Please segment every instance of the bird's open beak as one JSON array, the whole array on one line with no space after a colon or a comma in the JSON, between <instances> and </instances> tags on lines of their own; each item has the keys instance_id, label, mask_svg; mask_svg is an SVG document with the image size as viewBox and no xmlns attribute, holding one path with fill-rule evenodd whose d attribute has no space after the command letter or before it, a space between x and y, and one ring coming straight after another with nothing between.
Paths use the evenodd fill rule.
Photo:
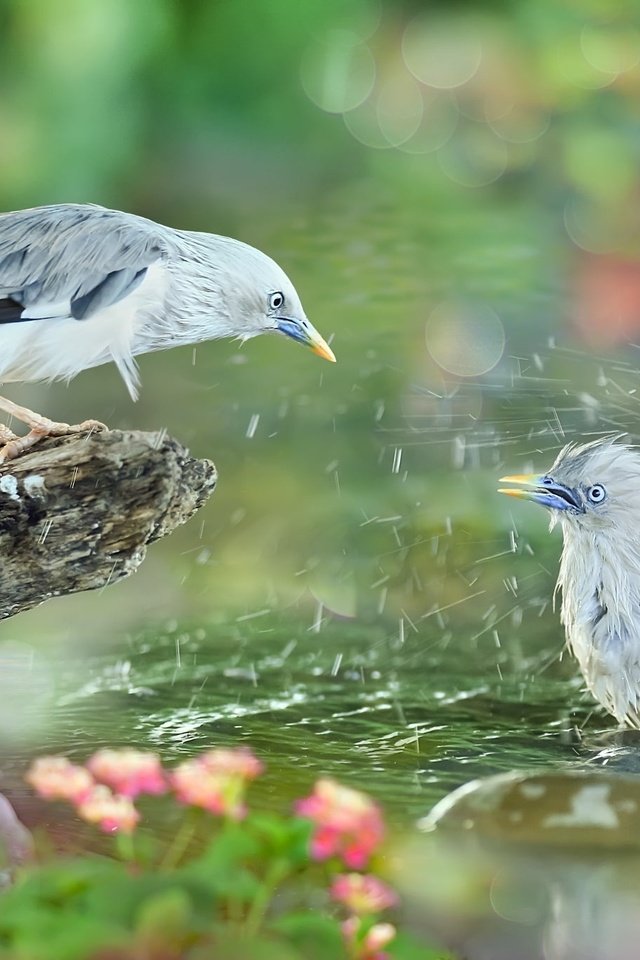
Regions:
<instances>
[{"instance_id":1,"label":"bird's open beak","mask_svg":"<svg viewBox=\"0 0 640 960\"><path fill-rule=\"evenodd\" d=\"M323 358L336 363L336 357L328 344L320 334L309 321L305 320L304 323L297 320L286 318L278 318L277 323L277 327L279 331L297 341L311 348L313 352Z\"/></svg>"},{"instance_id":2,"label":"bird's open beak","mask_svg":"<svg viewBox=\"0 0 640 960\"><path fill-rule=\"evenodd\" d=\"M499 488L498 492L514 497L529 500L551 509L580 513L584 513L584 507L577 493L569 487L555 481L550 476L530 474L532 475L516 475L500 478L500 483L517 484L515 488L509 487Z\"/></svg>"}]
</instances>

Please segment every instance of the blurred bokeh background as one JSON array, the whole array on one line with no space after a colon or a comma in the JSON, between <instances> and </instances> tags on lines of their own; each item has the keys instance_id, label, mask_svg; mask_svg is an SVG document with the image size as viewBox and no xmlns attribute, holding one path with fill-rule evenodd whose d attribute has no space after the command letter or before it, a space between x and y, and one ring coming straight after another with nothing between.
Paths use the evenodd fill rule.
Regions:
<instances>
[{"instance_id":1,"label":"blurred bokeh background","mask_svg":"<svg viewBox=\"0 0 640 960\"><path fill-rule=\"evenodd\" d=\"M495 491L500 474L548 464L566 439L636 427L639 352L640 36L636 4L601 0L322 0L4 0L0 5L0 205L5 210L57 201L90 201L146 215L171 225L232 235L268 251L294 279L310 318L336 350L335 367L275 336L239 345L223 341L141 358L143 393L134 406L111 366L89 371L69 385L11 386L6 393L60 419L98 418L116 426L166 430L219 467L220 486L202 514L165 543L154 546L135 578L97 593L60 599L3 624L2 729L17 752L42 748L43 733L68 750L100 738L182 749L200 738L250 736L258 749L282 751L281 763L316 752L317 767L346 762L344 743L370 786L373 769L384 787L391 763L405 764L391 801L414 791L417 805L473 772L550 759L554 734L589 715L572 662L558 663L563 638L550 602L560 544L534 507L501 502ZM419 732L433 764L423 777ZM498 760L487 744L502 737Z\"/></svg>"}]
</instances>

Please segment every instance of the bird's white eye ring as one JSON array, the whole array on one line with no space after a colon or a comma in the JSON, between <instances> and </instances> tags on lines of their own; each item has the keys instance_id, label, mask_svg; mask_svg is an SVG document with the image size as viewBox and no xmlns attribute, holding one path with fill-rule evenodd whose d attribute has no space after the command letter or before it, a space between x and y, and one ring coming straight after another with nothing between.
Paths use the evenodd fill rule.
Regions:
<instances>
[{"instance_id":1,"label":"bird's white eye ring","mask_svg":"<svg viewBox=\"0 0 640 960\"><path fill-rule=\"evenodd\" d=\"M282 292L277 291L270 294L268 300L270 309L275 310L279 309L283 306L285 298Z\"/></svg>"},{"instance_id":2,"label":"bird's white eye ring","mask_svg":"<svg viewBox=\"0 0 640 960\"><path fill-rule=\"evenodd\" d=\"M606 498L606 489L600 484L596 484L588 488L587 492L587 496L590 502L594 504L601 504Z\"/></svg>"}]
</instances>

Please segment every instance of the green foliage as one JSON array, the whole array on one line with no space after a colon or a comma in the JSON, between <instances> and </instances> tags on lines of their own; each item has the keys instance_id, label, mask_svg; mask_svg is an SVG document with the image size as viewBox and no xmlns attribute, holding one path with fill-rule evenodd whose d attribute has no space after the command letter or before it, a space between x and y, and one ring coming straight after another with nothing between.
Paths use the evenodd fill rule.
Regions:
<instances>
[{"instance_id":1,"label":"green foliage","mask_svg":"<svg viewBox=\"0 0 640 960\"><path fill-rule=\"evenodd\" d=\"M231 897L236 902L246 905L256 896L260 885L259 880L249 867L260 856L260 846L256 838L236 824L228 824L226 830L207 846L203 854L189 864L189 873L207 883L218 897Z\"/></svg>"},{"instance_id":2,"label":"green foliage","mask_svg":"<svg viewBox=\"0 0 640 960\"><path fill-rule=\"evenodd\" d=\"M247 810L244 800L248 784L262 773L264 765L245 748L210 750L169 770L156 754L130 750L101 749L81 767L60 756L37 758L30 767L26 779L43 798L62 800L74 806L77 814L115 835L114 850L120 859L92 853L74 857L53 854L50 845L40 845L41 864L18 869L14 884L0 899L0 960L101 960L108 957L136 960L192 960L209 955L276 960L348 960L380 960L380 951L366 939L375 933L387 943L396 937L392 924L376 925L379 914L397 904L396 894L377 876L344 872L342 838L368 862L385 837L379 808L367 795L322 779L300 804L305 817ZM146 790L153 795L152 810L162 804L175 828L175 836L163 839L138 827ZM328 847L314 845L322 832L332 838Z\"/></svg>"},{"instance_id":3,"label":"green foliage","mask_svg":"<svg viewBox=\"0 0 640 960\"><path fill-rule=\"evenodd\" d=\"M136 943L142 950L152 954L163 949L178 952L194 937L194 911L193 904L186 890L178 885L150 897L141 904L137 913L134 935Z\"/></svg>"},{"instance_id":4,"label":"green foliage","mask_svg":"<svg viewBox=\"0 0 640 960\"><path fill-rule=\"evenodd\" d=\"M452 960L449 955L444 953L442 949L438 949L423 942L418 942L413 938L401 932L400 932L396 938L393 945L393 956L394 960Z\"/></svg>"},{"instance_id":5,"label":"green foliage","mask_svg":"<svg viewBox=\"0 0 640 960\"><path fill-rule=\"evenodd\" d=\"M214 947L218 958L224 956L224 950L242 946L242 958L290 960L341 960L345 955L336 918L319 912L288 913L264 924L262 931L252 934L244 929L243 914L260 887L256 879L249 883L246 858L255 845L242 842L239 830L233 830L234 836L222 839L223 854L207 852L202 858L182 869L166 872L132 870L123 864L89 856L81 860L59 859L56 863L24 872L15 886L0 899L0 957L15 960L83 960L90 957L106 956L195 960Z\"/></svg>"},{"instance_id":6,"label":"green foliage","mask_svg":"<svg viewBox=\"0 0 640 960\"><path fill-rule=\"evenodd\" d=\"M306 912L302 913L290 913L278 919L273 925L274 929L281 934L299 950L302 956L311 960L322 960L329 957L339 957L345 954L337 925L318 912Z\"/></svg>"},{"instance_id":7,"label":"green foliage","mask_svg":"<svg viewBox=\"0 0 640 960\"><path fill-rule=\"evenodd\" d=\"M285 858L292 869L303 865L308 861L309 853L309 847L312 831L312 824L307 820L292 817L287 819L268 813L254 813L251 818L251 830L261 845L264 857L272 857Z\"/></svg>"}]
</instances>

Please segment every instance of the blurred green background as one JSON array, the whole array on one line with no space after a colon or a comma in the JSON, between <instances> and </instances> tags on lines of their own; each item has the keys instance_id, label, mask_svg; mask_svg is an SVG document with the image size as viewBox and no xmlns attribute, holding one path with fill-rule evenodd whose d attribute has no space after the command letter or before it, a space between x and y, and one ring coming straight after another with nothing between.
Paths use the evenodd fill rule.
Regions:
<instances>
[{"instance_id":1,"label":"blurred green background","mask_svg":"<svg viewBox=\"0 0 640 960\"><path fill-rule=\"evenodd\" d=\"M199 738L250 736L258 748L282 751L281 763L317 751L315 766L343 763L345 742L364 758L359 775L370 784L373 768L391 793L389 765L407 763L393 796L426 789L428 797L464 779L466 762L476 771L551 758L540 739L588 714L571 662L557 664L563 636L550 604L560 543L535 508L501 501L495 491L500 474L547 465L567 438L629 428L635 423L640 302L638 247L640 40L637 3L596 0L512 0L441 2L364 0L4 0L0 5L0 205L5 210L57 201L90 201L145 215L171 225L233 235L270 253L293 278L312 322L331 340L339 361L334 367L282 339L211 343L141 358L143 393L134 406L111 366L89 371L67 386L10 386L6 394L64 421L95 417L115 426L167 431L219 467L220 487L198 518L152 551L136 577L97 593L60 599L3 624L7 742L36 751L46 735L68 750L103 739L185 749ZM448 730L458 753L447 761L437 736L426 753L448 770L415 777L419 725ZM499 760L484 761L495 729L508 738ZM360 714L369 727L342 727L336 718ZM531 739L514 732L524 715L531 722ZM317 732L336 746L323 755Z\"/></svg>"}]
</instances>

